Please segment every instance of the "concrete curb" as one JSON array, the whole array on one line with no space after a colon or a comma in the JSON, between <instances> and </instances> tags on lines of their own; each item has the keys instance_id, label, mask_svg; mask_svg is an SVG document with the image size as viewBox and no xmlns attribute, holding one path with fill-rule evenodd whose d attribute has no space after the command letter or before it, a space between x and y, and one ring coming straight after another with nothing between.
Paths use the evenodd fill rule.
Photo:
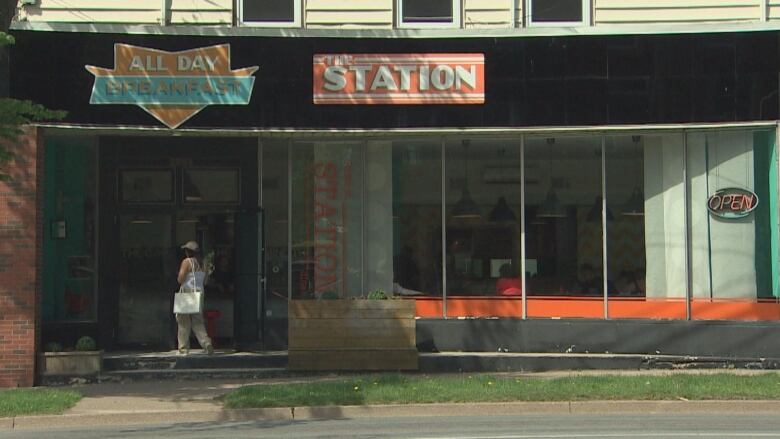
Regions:
<instances>
[{"instance_id":1,"label":"concrete curb","mask_svg":"<svg viewBox=\"0 0 780 439\"><path fill-rule=\"evenodd\" d=\"M752 400L748 401L622 401L542 402L472 403L389 405L357 406L332 406L252 409L222 409L218 407L211 409L183 411L125 412L31 416L21 416L13 418L0 418L0 430L62 428L102 426L173 424L210 422L319 420L376 417L434 416L485 415L522 415L526 414L577 415L615 413L758 413L780 415L780 401L771 401Z\"/></svg>"}]
</instances>

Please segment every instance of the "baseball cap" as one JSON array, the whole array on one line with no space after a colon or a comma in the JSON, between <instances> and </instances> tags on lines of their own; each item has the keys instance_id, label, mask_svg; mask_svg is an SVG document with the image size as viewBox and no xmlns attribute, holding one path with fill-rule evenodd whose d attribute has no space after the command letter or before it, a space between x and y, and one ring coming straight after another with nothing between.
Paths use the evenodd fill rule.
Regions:
<instances>
[{"instance_id":1,"label":"baseball cap","mask_svg":"<svg viewBox=\"0 0 780 439\"><path fill-rule=\"evenodd\" d=\"M194 251L199 251L199 246L197 242L195 241L189 241L187 242L181 246L181 249L188 249Z\"/></svg>"}]
</instances>

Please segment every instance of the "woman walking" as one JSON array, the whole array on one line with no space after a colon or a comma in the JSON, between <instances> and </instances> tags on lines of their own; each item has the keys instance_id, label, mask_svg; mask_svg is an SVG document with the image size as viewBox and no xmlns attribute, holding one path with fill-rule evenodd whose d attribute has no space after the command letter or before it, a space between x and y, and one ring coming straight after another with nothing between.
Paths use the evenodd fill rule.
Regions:
<instances>
[{"instance_id":1,"label":"woman walking","mask_svg":"<svg viewBox=\"0 0 780 439\"><path fill-rule=\"evenodd\" d=\"M204 283L206 275L200 254L199 245L194 241L189 241L180 247L185 251L185 257L181 263L177 278L181 292L196 291L204 292ZM212 355L214 351L211 341L205 328L203 316L202 311L194 314L175 314L178 327L177 333L179 354L186 356L189 352L190 331L193 331L198 341L208 355Z\"/></svg>"}]
</instances>

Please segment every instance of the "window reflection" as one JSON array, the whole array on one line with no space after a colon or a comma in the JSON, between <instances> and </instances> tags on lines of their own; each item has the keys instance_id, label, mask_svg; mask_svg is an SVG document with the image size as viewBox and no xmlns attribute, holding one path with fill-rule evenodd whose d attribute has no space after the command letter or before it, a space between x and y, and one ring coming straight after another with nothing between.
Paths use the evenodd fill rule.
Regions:
<instances>
[{"instance_id":1,"label":"window reflection","mask_svg":"<svg viewBox=\"0 0 780 439\"><path fill-rule=\"evenodd\" d=\"M43 210L46 238L43 242L43 268L41 313L45 322L71 320L95 320L96 305L97 262L95 258L96 244L96 148L88 144L54 141L46 146L44 190L46 194Z\"/></svg>"},{"instance_id":2,"label":"window reflection","mask_svg":"<svg viewBox=\"0 0 780 439\"><path fill-rule=\"evenodd\" d=\"M603 294L603 269L601 195L601 137L587 137L527 138L525 143L526 237L526 270L528 295L541 295L599 296ZM608 279L608 289L614 289L614 280Z\"/></svg>"},{"instance_id":3,"label":"window reflection","mask_svg":"<svg viewBox=\"0 0 780 439\"><path fill-rule=\"evenodd\" d=\"M629 297L646 297L647 249L645 235L646 221L655 221L659 213L663 221L663 209L645 213L645 170L647 166L652 166L651 162L645 160L645 143L650 136L633 135L606 137L606 191L609 211L613 213L612 220L608 225L608 265L609 279L614 280L614 289L610 291L610 295ZM650 139L648 145L657 143ZM656 262L663 259L653 258Z\"/></svg>"},{"instance_id":4,"label":"window reflection","mask_svg":"<svg viewBox=\"0 0 780 439\"><path fill-rule=\"evenodd\" d=\"M519 142L508 140L473 140L465 139L446 142L446 210L446 275L448 296L522 296L520 276L520 236L519 217L521 196L520 163L520 151Z\"/></svg>"},{"instance_id":5,"label":"window reflection","mask_svg":"<svg viewBox=\"0 0 780 439\"><path fill-rule=\"evenodd\" d=\"M295 144L292 151L292 268L293 298L344 298L364 295L362 281L362 208L362 178L363 163L361 153L361 143L319 142Z\"/></svg>"},{"instance_id":6,"label":"window reflection","mask_svg":"<svg viewBox=\"0 0 780 439\"><path fill-rule=\"evenodd\" d=\"M393 289L395 294L440 296L442 292L441 241L441 141L399 141L392 144L392 245ZM374 237L375 233L368 235Z\"/></svg>"}]
</instances>

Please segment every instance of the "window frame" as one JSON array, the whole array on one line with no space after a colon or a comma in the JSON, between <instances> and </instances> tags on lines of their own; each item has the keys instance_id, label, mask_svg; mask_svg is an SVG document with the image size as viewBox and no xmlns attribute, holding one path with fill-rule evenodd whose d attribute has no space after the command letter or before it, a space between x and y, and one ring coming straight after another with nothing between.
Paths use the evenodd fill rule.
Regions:
<instances>
[{"instance_id":1,"label":"window frame","mask_svg":"<svg viewBox=\"0 0 780 439\"><path fill-rule=\"evenodd\" d=\"M124 167L118 168L116 173L117 183L115 197L117 204L122 206L133 205L172 205L176 204L176 184L175 169L170 167L154 166L156 167ZM164 172L169 174L170 188L170 198L166 200L155 201L143 200L126 200L124 197L123 183L124 185L123 175L127 172L157 172L162 173Z\"/></svg>"},{"instance_id":2,"label":"window frame","mask_svg":"<svg viewBox=\"0 0 780 439\"><path fill-rule=\"evenodd\" d=\"M246 21L244 18L244 10L243 3L248 0L238 0L238 25L248 27L258 27L281 28L300 28L301 26L302 9L301 0L288 0L293 2L293 20L281 22L277 21Z\"/></svg>"},{"instance_id":3,"label":"window frame","mask_svg":"<svg viewBox=\"0 0 780 439\"><path fill-rule=\"evenodd\" d=\"M452 20L449 22L427 22L423 21L417 22L405 22L403 18L403 4L404 0L395 0L396 22L396 27L402 29L439 28L439 29L448 28L462 28L462 10L462 0L450 0L452 4Z\"/></svg>"},{"instance_id":4,"label":"window frame","mask_svg":"<svg viewBox=\"0 0 780 439\"><path fill-rule=\"evenodd\" d=\"M181 192L179 202L184 206L240 206L242 202L241 179L241 168L228 166L192 166L182 168L181 173ZM235 172L236 196L236 201L208 201L188 200L185 188L185 182L186 174L191 171L230 171Z\"/></svg>"},{"instance_id":5,"label":"window frame","mask_svg":"<svg viewBox=\"0 0 780 439\"><path fill-rule=\"evenodd\" d=\"M537 22L533 21L533 2L539 0L525 0L525 8L523 14L525 17L525 27L574 27L591 26L592 4L591 0L581 0L582 12L582 21L547 21Z\"/></svg>"}]
</instances>

